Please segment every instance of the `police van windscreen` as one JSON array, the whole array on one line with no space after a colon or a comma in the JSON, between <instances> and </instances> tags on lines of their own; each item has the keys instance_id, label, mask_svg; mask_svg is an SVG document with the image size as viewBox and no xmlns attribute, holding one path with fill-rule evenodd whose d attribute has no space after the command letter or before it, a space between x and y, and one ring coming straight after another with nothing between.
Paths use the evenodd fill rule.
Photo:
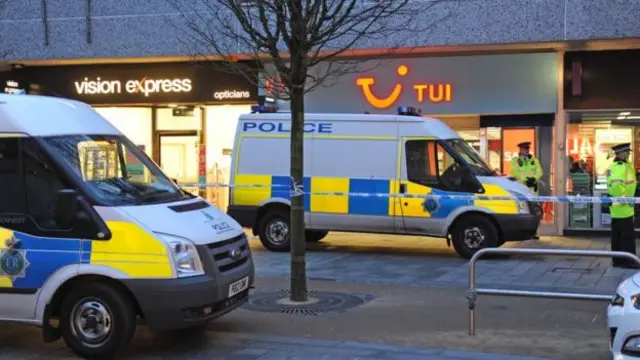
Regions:
<instances>
[{"instance_id":1,"label":"police van windscreen","mask_svg":"<svg viewBox=\"0 0 640 360\"><path fill-rule=\"evenodd\" d=\"M54 153L52 155L69 165L82 180L89 192L104 206L141 205L176 201L188 199L189 196L171 181L146 155L143 151L123 136L105 135L69 135L65 136L44 137L43 140Z\"/></svg>"},{"instance_id":2,"label":"police van windscreen","mask_svg":"<svg viewBox=\"0 0 640 360\"><path fill-rule=\"evenodd\" d=\"M445 141L457 154L465 160L470 167L474 174L481 176L493 176L497 174L493 171L484 160L475 150L475 149L464 140L462 139L451 139Z\"/></svg>"}]
</instances>

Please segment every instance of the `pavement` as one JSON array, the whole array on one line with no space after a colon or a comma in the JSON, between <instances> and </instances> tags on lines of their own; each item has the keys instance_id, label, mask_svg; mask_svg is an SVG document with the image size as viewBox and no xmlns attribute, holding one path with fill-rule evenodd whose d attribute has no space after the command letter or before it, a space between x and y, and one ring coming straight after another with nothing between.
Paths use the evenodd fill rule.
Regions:
<instances>
[{"instance_id":1,"label":"pavement","mask_svg":"<svg viewBox=\"0 0 640 360\"><path fill-rule=\"evenodd\" d=\"M444 240L423 237L340 233L333 233L320 243L308 245L307 262L307 273L310 279L326 280L349 283L369 283L432 287L446 287L467 288L469 283L469 262L459 257L452 248L448 248ZM502 288L607 294L613 294L618 284L624 279L632 275L636 271L611 267L609 258L572 257L566 256L537 256L533 257L511 256L496 256L477 261L476 276L478 286L490 286ZM562 237L543 237L539 240L508 243L503 247L519 248L609 250L609 241L601 239L570 238ZM268 252L255 237L251 240L257 274L263 277L289 278L289 254Z\"/></svg>"},{"instance_id":2,"label":"pavement","mask_svg":"<svg viewBox=\"0 0 640 360\"><path fill-rule=\"evenodd\" d=\"M467 334L468 316L464 289L415 287L371 284L344 284L328 281L310 281L309 288L321 292L364 293L372 295L369 302L340 314L322 315L302 315L258 312L242 308L210 323L209 331L161 334L153 334L143 327L139 327L135 337L123 359L171 359L272 360L296 359L301 360L391 359L400 360L464 360L602 359L608 356L606 327L603 319L604 304L600 303L538 299L519 299L485 296L480 298L478 306L476 337ZM74 358L61 342L46 345L41 343L37 328L5 324L0 327L0 359L46 359L57 360ZM289 281L277 279L258 279L255 296L265 290L286 288Z\"/></svg>"},{"instance_id":3,"label":"pavement","mask_svg":"<svg viewBox=\"0 0 640 360\"><path fill-rule=\"evenodd\" d=\"M364 304L342 313L306 315L258 312L245 307L214 321L206 332L155 334L140 326L124 359L214 359L227 360L332 359L462 360L609 359L605 303L599 302L482 296L478 299L476 336L468 335L468 310L465 298L468 281L468 261L459 257L443 240L418 237L332 233L320 244L310 244L307 259L310 291L367 294L370 300ZM478 264L478 284L482 286L612 294L618 282L635 271L609 268L609 259L558 257L541 257L527 258L510 256L481 260ZM74 359L62 342L47 345L41 342L39 329L22 325L0 324L0 359ZM258 275L254 298L268 290L288 289L289 254L266 252L255 238L251 242ZM608 249L608 242L600 240L544 237L538 241L510 243L506 247L594 249Z\"/></svg>"}]
</instances>

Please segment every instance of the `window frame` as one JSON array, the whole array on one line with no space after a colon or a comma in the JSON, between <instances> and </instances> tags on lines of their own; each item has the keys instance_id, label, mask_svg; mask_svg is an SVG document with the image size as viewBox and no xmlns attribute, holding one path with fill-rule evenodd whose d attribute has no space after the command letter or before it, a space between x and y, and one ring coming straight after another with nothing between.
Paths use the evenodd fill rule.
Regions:
<instances>
[{"instance_id":1,"label":"window frame","mask_svg":"<svg viewBox=\"0 0 640 360\"><path fill-rule=\"evenodd\" d=\"M55 158L51 154L45 143L39 137L33 137L23 133L0 133L0 138L18 138L20 191L22 191L23 213L0 213L0 227L34 236L48 238L74 238L106 241L111 239L111 234L103 219L97 213L90 202L86 198L82 188L71 174L69 170ZM28 206L24 160L24 144L25 140L30 140L42 153L51 166L55 175L62 184L64 188L76 191L78 195L79 211L83 211L88 215L88 219L80 221L69 229L48 229L42 228L30 213ZM98 238L98 233L104 235Z\"/></svg>"},{"instance_id":2,"label":"window frame","mask_svg":"<svg viewBox=\"0 0 640 360\"><path fill-rule=\"evenodd\" d=\"M438 161L438 149L439 141L436 139L406 139L404 146L404 151L405 155L404 157L406 172L406 176L408 181L424 186L437 188L441 188L442 186L440 179L440 167ZM410 176L409 165L408 149L409 143L414 143L416 142L420 142L424 143L426 151L425 152L430 162L426 165L430 168L432 163L435 161L434 165L435 169L434 180L418 181L412 180ZM428 148L429 144L434 144L434 150L433 154L435 157L435 159L431 158ZM430 170L428 176L431 177Z\"/></svg>"},{"instance_id":3,"label":"window frame","mask_svg":"<svg viewBox=\"0 0 640 360\"><path fill-rule=\"evenodd\" d=\"M405 139L404 150L405 154L404 158L405 164L407 181L417 184L446 191L460 192L485 193L484 188L470 168L466 161L461 156L451 149L448 143L442 139L414 138L414 139ZM435 160L436 177L436 181L424 181L420 182L410 179L409 174L409 167L407 153L407 145L411 142L425 142L425 149L429 143L433 143L435 147L434 152L435 159L430 159L430 161ZM464 184L458 189L453 189L442 183L440 171L440 165L438 159L438 147L444 150L444 154L450 156L460 167L473 176L473 180L469 179L469 183ZM471 190L472 186L476 190Z\"/></svg>"},{"instance_id":4,"label":"window frame","mask_svg":"<svg viewBox=\"0 0 640 360\"><path fill-rule=\"evenodd\" d=\"M22 196L18 196L21 200L21 207L22 211L21 213L15 212L10 212L6 213L0 212L0 215L24 215L28 213L28 203L26 189L25 172L22 147L23 149L22 139L28 137L27 135L20 133L0 133L0 140L5 139L17 139L17 144L18 174L19 181L18 190L21 191ZM2 225L1 221L0 225Z\"/></svg>"}]
</instances>

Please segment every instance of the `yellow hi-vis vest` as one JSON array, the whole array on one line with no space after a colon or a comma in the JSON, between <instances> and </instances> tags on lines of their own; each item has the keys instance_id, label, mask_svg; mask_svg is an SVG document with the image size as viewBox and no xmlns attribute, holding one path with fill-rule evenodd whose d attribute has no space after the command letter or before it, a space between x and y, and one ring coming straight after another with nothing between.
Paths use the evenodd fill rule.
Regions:
<instances>
[{"instance_id":1,"label":"yellow hi-vis vest","mask_svg":"<svg viewBox=\"0 0 640 360\"><path fill-rule=\"evenodd\" d=\"M531 156L519 156L511 159L511 176L517 179L520 183L526 184L527 178L534 178L537 182L541 179L543 175L543 171L541 167L540 162L535 157Z\"/></svg>"},{"instance_id":2,"label":"yellow hi-vis vest","mask_svg":"<svg viewBox=\"0 0 640 360\"><path fill-rule=\"evenodd\" d=\"M614 160L607 170L607 176L608 194L612 197L634 197L637 183L635 170L631 164L625 161L619 160ZM634 216L634 204L612 204L610 207L610 213L612 218L626 218Z\"/></svg>"}]
</instances>

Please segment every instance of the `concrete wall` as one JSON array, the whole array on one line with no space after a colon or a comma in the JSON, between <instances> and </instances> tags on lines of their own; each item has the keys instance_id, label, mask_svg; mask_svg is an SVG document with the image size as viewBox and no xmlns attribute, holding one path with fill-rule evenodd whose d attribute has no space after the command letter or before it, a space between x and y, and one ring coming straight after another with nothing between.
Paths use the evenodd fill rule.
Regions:
<instances>
[{"instance_id":1,"label":"concrete wall","mask_svg":"<svg viewBox=\"0 0 640 360\"><path fill-rule=\"evenodd\" d=\"M170 4L170 0L93 0L91 15L91 44L87 40L87 0L48 0L48 13L49 43L45 44L45 30L41 0L8 0L8 4L0 13L1 46L9 51L8 60L155 56L190 55L196 51L187 31L180 28L181 16ZM452 0L441 3L429 11L415 14L426 24L447 15L446 21L436 23L429 33L414 37L406 45L441 45L486 44L640 37L640 2L636 0ZM384 47L390 40L380 40L363 44L367 47ZM190 6L201 0L179 0Z\"/></svg>"}]
</instances>

